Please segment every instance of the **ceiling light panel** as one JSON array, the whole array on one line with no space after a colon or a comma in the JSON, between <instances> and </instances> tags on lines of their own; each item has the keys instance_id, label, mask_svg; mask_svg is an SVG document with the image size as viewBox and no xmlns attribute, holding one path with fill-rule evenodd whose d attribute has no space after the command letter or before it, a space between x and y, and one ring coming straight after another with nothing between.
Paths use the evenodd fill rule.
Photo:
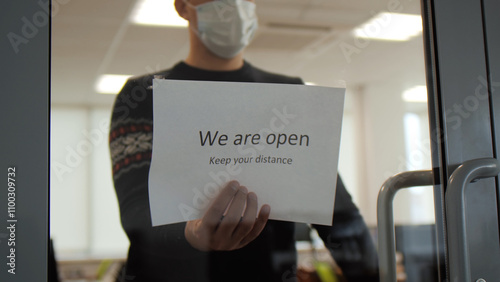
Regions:
<instances>
[{"instance_id":1,"label":"ceiling light panel","mask_svg":"<svg viewBox=\"0 0 500 282\"><path fill-rule=\"evenodd\" d=\"M141 25L158 26L181 27L187 27L188 25L187 21L180 17L176 11L174 5L174 0L138 0L130 16L130 23Z\"/></svg>"},{"instance_id":2,"label":"ceiling light panel","mask_svg":"<svg viewBox=\"0 0 500 282\"><path fill-rule=\"evenodd\" d=\"M418 86L416 86L408 89L403 92L402 99L406 102L412 102L423 103L427 102L427 90L426 86L422 85Z\"/></svg>"},{"instance_id":3,"label":"ceiling light panel","mask_svg":"<svg viewBox=\"0 0 500 282\"><path fill-rule=\"evenodd\" d=\"M365 38L378 40L401 41L406 41L422 33L422 20L420 15L407 14L389 13L384 12L378 14L365 23L354 29L353 34L359 38Z\"/></svg>"},{"instance_id":4,"label":"ceiling light panel","mask_svg":"<svg viewBox=\"0 0 500 282\"><path fill-rule=\"evenodd\" d=\"M129 77L132 75L105 74L100 76L97 80L95 84L95 90L97 93L104 94L118 94L126 82Z\"/></svg>"}]
</instances>

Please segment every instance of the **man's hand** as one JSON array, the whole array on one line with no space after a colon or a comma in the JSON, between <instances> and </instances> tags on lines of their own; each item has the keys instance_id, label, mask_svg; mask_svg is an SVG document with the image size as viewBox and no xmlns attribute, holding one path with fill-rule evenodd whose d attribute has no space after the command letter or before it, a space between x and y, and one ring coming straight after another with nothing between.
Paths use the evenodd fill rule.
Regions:
<instances>
[{"instance_id":1,"label":"man's hand","mask_svg":"<svg viewBox=\"0 0 500 282\"><path fill-rule=\"evenodd\" d=\"M185 228L185 236L188 242L195 248L202 251L220 250L222 251L235 250L243 247L252 241L259 235L266 225L270 212L270 205L263 205L257 217L258 204L256 194L252 192L248 193L248 189L241 185L236 181L231 181L225 186L201 219L188 221Z\"/></svg>"}]
</instances>

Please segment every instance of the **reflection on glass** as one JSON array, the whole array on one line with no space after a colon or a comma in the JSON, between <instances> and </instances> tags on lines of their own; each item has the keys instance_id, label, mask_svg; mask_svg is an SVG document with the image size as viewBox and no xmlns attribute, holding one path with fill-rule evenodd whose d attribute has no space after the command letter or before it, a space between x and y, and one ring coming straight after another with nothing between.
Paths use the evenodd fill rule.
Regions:
<instances>
[{"instance_id":1,"label":"reflection on glass","mask_svg":"<svg viewBox=\"0 0 500 282\"><path fill-rule=\"evenodd\" d=\"M431 168L426 103L405 101L401 97L406 90L418 85L425 85L424 64L421 33L404 41L379 40L356 36L352 32L357 28L364 28L366 34L384 30L392 17L387 15L377 18L383 11L420 17L419 3L413 1L393 2L377 1L288 1L269 0L258 2L259 29L245 53L245 59L261 69L296 77L320 86L347 87L339 169L347 189L371 230L376 230L376 200L379 188L388 177L402 171ZM62 6L53 20L52 67L52 104L51 233L59 261L95 258L99 260L106 258L124 260L127 256L129 242L120 224L120 215L112 182L111 164L107 142L111 111L115 96L97 94L93 88L99 76L105 74L124 75L141 75L166 69L187 57L189 46L186 28L153 27L134 24L128 21L136 4L111 1L99 4L99 10L84 1L72 1ZM424 187L401 192L395 199L395 221L402 229L432 226L434 217L431 189ZM310 250L311 246L298 243L298 263L311 267L315 259ZM320 258L324 247L307 230L301 240L312 240ZM412 266L407 265L407 281L429 281L414 277ZM426 241L420 243L432 250L432 242Z\"/></svg>"}]
</instances>

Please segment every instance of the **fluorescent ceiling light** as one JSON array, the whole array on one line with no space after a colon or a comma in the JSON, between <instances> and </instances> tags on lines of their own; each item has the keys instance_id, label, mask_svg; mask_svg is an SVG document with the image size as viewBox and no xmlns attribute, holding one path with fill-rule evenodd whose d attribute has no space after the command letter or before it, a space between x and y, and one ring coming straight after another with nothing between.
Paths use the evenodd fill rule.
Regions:
<instances>
[{"instance_id":1,"label":"fluorescent ceiling light","mask_svg":"<svg viewBox=\"0 0 500 282\"><path fill-rule=\"evenodd\" d=\"M406 102L427 102L427 90L426 86L420 85L421 86L416 86L409 89L405 90L402 96L402 99Z\"/></svg>"},{"instance_id":2,"label":"fluorescent ceiling light","mask_svg":"<svg viewBox=\"0 0 500 282\"><path fill-rule=\"evenodd\" d=\"M378 14L367 22L358 27L354 30L354 34L356 37L380 40L401 41L406 41L422 33L422 20L420 15L389 13L385 12Z\"/></svg>"},{"instance_id":3,"label":"fluorescent ceiling light","mask_svg":"<svg viewBox=\"0 0 500 282\"><path fill-rule=\"evenodd\" d=\"M187 21L180 17L176 11L174 5L174 0L138 0L132 12L130 17L130 21L135 24L144 25L163 26L180 27L184 27L188 26Z\"/></svg>"},{"instance_id":4,"label":"fluorescent ceiling light","mask_svg":"<svg viewBox=\"0 0 500 282\"><path fill-rule=\"evenodd\" d=\"M101 94L116 94L120 91L127 80L132 75L123 75L109 74L105 74L100 76L96 82L95 87L96 92L100 93Z\"/></svg>"}]
</instances>

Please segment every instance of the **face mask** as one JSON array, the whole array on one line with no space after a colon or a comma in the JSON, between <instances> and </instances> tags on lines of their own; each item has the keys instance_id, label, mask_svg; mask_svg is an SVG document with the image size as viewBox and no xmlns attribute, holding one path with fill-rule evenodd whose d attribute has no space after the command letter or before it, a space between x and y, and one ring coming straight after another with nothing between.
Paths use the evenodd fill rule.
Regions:
<instances>
[{"instance_id":1,"label":"face mask","mask_svg":"<svg viewBox=\"0 0 500 282\"><path fill-rule=\"evenodd\" d=\"M228 59L234 57L246 47L251 41L254 35L258 25L255 10L255 3L243 0L218 0L209 2L196 6L183 1L190 6L196 9L198 24L198 30L193 29L198 37L207 48L217 56Z\"/></svg>"}]
</instances>

